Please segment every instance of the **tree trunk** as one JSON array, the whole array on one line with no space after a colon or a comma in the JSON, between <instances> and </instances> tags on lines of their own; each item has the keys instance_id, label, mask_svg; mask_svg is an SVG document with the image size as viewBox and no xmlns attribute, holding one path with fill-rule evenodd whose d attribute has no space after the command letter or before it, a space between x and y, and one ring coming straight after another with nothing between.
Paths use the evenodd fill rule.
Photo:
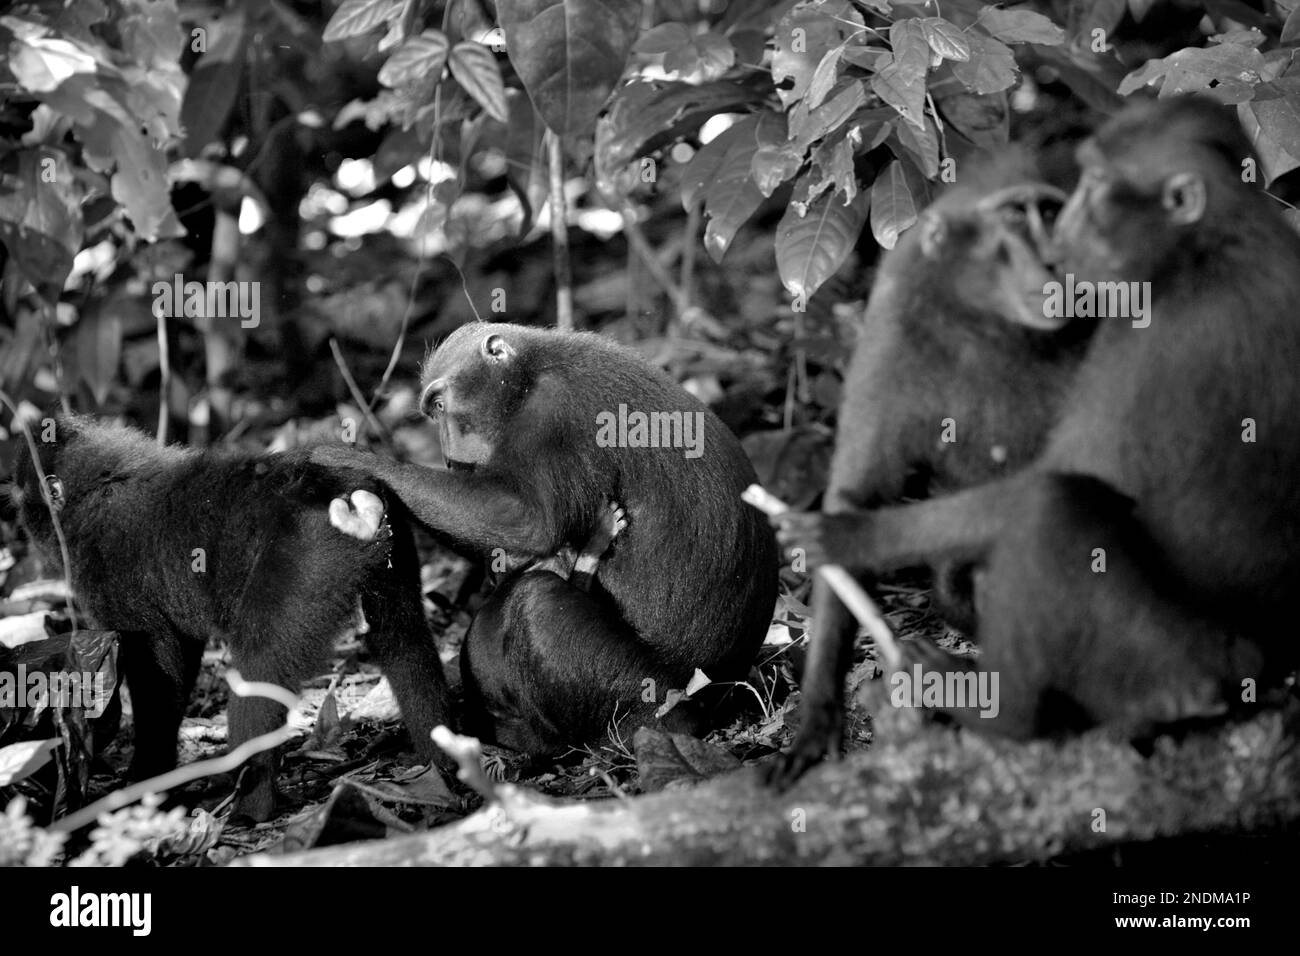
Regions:
<instances>
[{"instance_id":1,"label":"tree trunk","mask_svg":"<svg viewBox=\"0 0 1300 956\"><path fill-rule=\"evenodd\" d=\"M259 855L238 861L240 865L582 865L923 864L963 865L1046 860L1059 855L1161 838L1203 833L1222 835L1279 830L1300 820L1300 703L1180 739L1160 738L1149 758L1098 731L1060 744L1041 741L1023 744L931 727L877 741L871 751L814 770L784 795L764 789L753 766L685 790L671 790L626 800L577 803L552 802L506 784L497 788L497 800L463 821L420 835L277 856Z\"/></svg>"}]
</instances>

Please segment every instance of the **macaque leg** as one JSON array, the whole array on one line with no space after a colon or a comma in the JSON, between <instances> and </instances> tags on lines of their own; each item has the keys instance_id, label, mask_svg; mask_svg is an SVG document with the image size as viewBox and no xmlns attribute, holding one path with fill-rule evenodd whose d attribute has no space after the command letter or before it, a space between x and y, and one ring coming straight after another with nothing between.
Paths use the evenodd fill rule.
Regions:
<instances>
[{"instance_id":1,"label":"macaque leg","mask_svg":"<svg viewBox=\"0 0 1300 956\"><path fill-rule=\"evenodd\" d=\"M130 780L143 780L175 768L179 727L195 683L202 657L202 642L187 640L176 634L154 637L138 631L120 634L119 663L130 691L133 711L135 749L129 772Z\"/></svg>"},{"instance_id":2,"label":"macaque leg","mask_svg":"<svg viewBox=\"0 0 1300 956\"><path fill-rule=\"evenodd\" d=\"M779 788L786 788L827 755L839 755L843 745L844 705L844 684L851 665L857 626L852 616L823 579L816 577L813 582L812 605L812 628L801 688L800 725L789 748L768 771L768 782Z\"/></svg>"},{"instance_id":3,"label":"macaque leg","mask_svg":"<svg viewBox=\"0 0 1300 956\"><path fill-rule=\"evenodd\" d=\"M466 703L466 730L486 741L536 756L545 756L603 735L613 719L629 729L653 721L653 712L667 690L681 683L619 616L613 606L588 594L552 572L533 570L514 576L501 585L476 616L461 651L461 664ZM620 701L643 700L634 712L617 711ZM654 691L646 701L647 687Z\"/></svg>"},{"instance_id":4,"label":"macaque leg","mask_svg":"<svg viewBox=\"0 0 1300 956\"><path fill-rule=\"evenodd\" d=\"M238 778L235 801L230 818L232 822L262 822L273 817L275 806L275 778L279 762L277 749L255 754L244 764ZM280 703L263 697L232 695L228 707L228 747L231 752L253 738L272 732L284 724L287 717L285 709ZM285 666L288 662L265 647L258 647L256 642L246 641L232 656L232 664L246 680L276 684L296 693L303 674L298 669Z\"/></svg>"},{"instance_id":5,"label":"macaque leg","mask_svg":"<svg viewBox=\"0 0 1300 956\"><path fill-rule=\"evenodd\" d=\"M451 761L432 741L431 732L437 725L454 726L449 704L450 695L438 650L425 617L420 594L418 557L408 523L393 523L391 566L377 571L362 598L362 606L370 628L365 640L392 686L417 755L424 760L450 769Z\"/></svg>"}]
</instances>

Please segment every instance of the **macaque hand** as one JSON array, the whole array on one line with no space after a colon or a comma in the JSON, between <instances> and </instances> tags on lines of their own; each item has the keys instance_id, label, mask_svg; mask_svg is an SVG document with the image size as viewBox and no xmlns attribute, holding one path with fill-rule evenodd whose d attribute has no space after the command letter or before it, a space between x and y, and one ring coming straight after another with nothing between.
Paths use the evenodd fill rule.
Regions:
<instances>
[{"instance_id":1,"label":"macaque hand","mask_svg":"<svg viewBox=\"0 0 1300 956\"><path fill-rule=\"evenodd\" d=\"M855 539L862 532L863 516L851 514L827 514L820 512L796 512L790 511L771 517L777 539L784 552L792 556L801 553L809 568L830 564L843 564L855 550Z\"/></svg>"}]
</instances>

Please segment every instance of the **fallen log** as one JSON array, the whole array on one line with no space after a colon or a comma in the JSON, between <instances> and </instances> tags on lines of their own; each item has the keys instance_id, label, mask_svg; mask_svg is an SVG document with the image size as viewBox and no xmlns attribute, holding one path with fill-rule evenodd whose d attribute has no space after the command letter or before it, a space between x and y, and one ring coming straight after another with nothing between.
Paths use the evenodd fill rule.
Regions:
<instances>
[{"instance_id":1,"label":"fallen log","mask_svg":"<svg viewBox=\"0 0 1300 956\"><path fill-rule=\"evenodd\" d=\"M815 769L785 794L766 789L751 766L693 787L608 802L558 802L511 785L496 785L494 801L463 821L418 835L279 856L260 854L237 861L238 865L281 866L540 865L692 865L925 864L964 865L1047 860L1060 855L1162 838L1198 834L1235 835L1283 830L1300 820L1300 705L1293 703L1246 720L1155 742L1149 756L1100 731L1061 743L996 740L930 726L877 739L871 750Z\"/></svg>"}]
</instances>

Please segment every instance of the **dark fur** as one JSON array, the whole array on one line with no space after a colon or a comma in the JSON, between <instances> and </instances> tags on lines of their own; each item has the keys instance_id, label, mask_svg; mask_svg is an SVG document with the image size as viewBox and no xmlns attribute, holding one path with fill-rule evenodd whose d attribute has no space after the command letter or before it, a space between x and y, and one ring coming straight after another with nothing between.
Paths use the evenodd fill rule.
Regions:
<instances>
[{"instance_id":1,"label":"dark fur","mask_svg":"<svg viewBox=\"0 0 1300 956\"><path fill-rule=\"evenodd\" d=\"M601 736L615 716L626 729L648 721L668 689L684 687L697 667L717 681L743 679L769 626L776 590L776 546L766 522L738 496L755 475L738 442L705 406L633 353L595 335L476 323L457 329L426 362L424 408L437 414L448 462L474 465L474 469L433 469L385 461L340 448L322 448L323 459L370 469L404 501L416 519L475 553L487 555L498 547L524 564L585 543L610 499L624 506L630 523L602 561L589 595L547 571L523 571L500 587L476 617L462 653L470 731L527 753L545 754ZM704 457L686 460L681 448L601 448L596 443L598 413L617 412L621 402L632 410L704 412ZM498 362L484 350L493 335L510 354ZM651 680L657 700L642 700Z\"/></svg>"},{"instance_id":2,"label":"dark fur","mask_svg":"<svg viewBox=\"0 0 1300 956\"><path fill-rule=\"evenodd\" d=\"M59 517L70 551L72 586L81 606L98 627L120 632L121 668L131 690L135 719L135 754L129 773L134 780L154 776L175 766L177 733L209 637L228 639L234 665L247 680L274 682L296 692L300 682L323 667L332 643L356 613L359 598L371 630L367 638L394 687L418 753L428 761L437 756L428 731L448 720L446 683L419 597L418 561L401 505L367 475L312 464L304 454L257 456L235 452L161 448L138 430L77 417L59 419L54 442L40 445L42 468L63 483L64 501ZM365 543L331 527L327 512L330 501L361 487L387 499L390 534ZM283 724L284 708L268 700L231 696L229 715L231 748ZM54 558L59 552L31 460L24 458L17 473L21 512L28 533ZM249 763L236 812L261 821L273 811L273 766L267 754ZM191 572L192 550L206 551L206 573Z\"/></svg>"},{"instance_id":3,"label":"dark fur","mask_svg":"<svg viewBox=\"0 0 1300 956\"><path fill-rule=\"evenodd\" d=\"M1151 327L1135 329L1127 319L1103 318L1045 450L1029 469L1006 479L922 504L840 516L793 515L782 523L781 541L802 544L818 559L876 571L946 558L988 561L976 592L982 654L978 668L1001 676L1001 713L993 720L958 710L954 716L979 728L1021 737L1106 723L1140 735L1174 720L1221 713L1240 698L1244 678L1266 684L1297 661L1289 608L1300 578L1300 326L1293 311L1300 298L1300 239L1256 186L1240 182L1240 160L1252 154L1233 116L1209 101L1187 98L1132 105L1080 150L1081 160L1104 174L1102 189L1082 181L1057 228L1067 271L1082 278L1153 282ZM806 722L783 773L790 780L838 742L842 688L837 679L804 699ZM1188 226L1173 222L1161 200L1166 178L1186 170L1200 175L1209 199L1204 215ZM1258 442L1242 443L1242 418L1258 421ZM1105 548L1107 571L1091 570L1094 548ZM933 668L933 648L912 649ZM967 666L944 657L946 670Z\"/></svg>"}]
</instances>

